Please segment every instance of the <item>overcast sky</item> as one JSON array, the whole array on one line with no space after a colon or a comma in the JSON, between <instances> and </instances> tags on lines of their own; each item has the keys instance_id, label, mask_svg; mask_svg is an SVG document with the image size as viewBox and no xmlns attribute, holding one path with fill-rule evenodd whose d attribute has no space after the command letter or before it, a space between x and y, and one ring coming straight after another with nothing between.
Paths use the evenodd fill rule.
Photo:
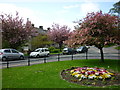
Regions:
<instances>
[{"instance_id":1,"label":"overcast sky","mask_svg":"<svg viewBox=\"0 0 120 90\"><path fill-rule=\"evenodd\" d=\"M73 21L76 21L85 17L88 12L95 12L101 10L105 13L109 12L109 10L114 6L112 5L120 0L1 0L0 3L0 13L5 13L15 15L16 11L18 11L20 16L21 17L22 17L26 20L28 17L34 25L35 24L36 27L41 26L45 27L43 28L45 29L49 27L54 23L57 23L61 25L67 25L72 29L74 29L75 23L74 25Z\"/></svg>"}]
</instances>

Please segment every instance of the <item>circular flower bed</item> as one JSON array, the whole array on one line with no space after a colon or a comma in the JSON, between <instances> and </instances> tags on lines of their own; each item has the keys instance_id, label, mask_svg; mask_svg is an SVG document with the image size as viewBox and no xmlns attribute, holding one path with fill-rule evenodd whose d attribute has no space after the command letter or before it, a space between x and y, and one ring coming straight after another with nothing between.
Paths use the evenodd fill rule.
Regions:
<instances>
[{"instance_id":1,"label":"circular flower bed","mask_svg":"<svg viewBox=\"0 0 120 90\"><path fill-rule=\"evenodd\" d=\"M75 77L81 79L106 79L110 78L116 74L112 73L111 73L105 69L95 68L85 67L81 67L83 68L78 67L78 68L70 70L70 74Z\"/></svg>"},{"instance_id":2,"label":"circular flower bed","mask_svg":"<svg viewBox=\"0 0 120 90\"><path fill-rule=\"evenodd\" d=\"M77 83L81 85L85 85L100 86L113 85L117 85L120 84L120 74L118 73L113 72L115 71L104 69L105 68L90 67L84 66L86 67L73 67L70 69L63 70L61 73L63 79L64 79L70 82Z\"/></svg>"}]
</instances>

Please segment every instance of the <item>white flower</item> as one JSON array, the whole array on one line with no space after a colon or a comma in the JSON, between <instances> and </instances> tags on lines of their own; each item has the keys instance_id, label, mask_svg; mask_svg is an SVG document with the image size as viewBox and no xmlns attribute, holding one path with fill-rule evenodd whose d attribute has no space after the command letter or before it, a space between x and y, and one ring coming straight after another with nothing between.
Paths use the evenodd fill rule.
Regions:
<instances>
[{"instance_id":1,"label":"white flower","mask_svg":"<svg viewBox=\"0 0 120 90\"><path fill-rule=\"evenodd\" d=\"M91 76L88 76L88 79L95 79Z\"/></svg>"},{"instance_id":2,"label":"white flower","mask_svg":"<svg viewBox=\"0 0 120 90\"><path fill-rule=\"evenodd\" d=\"M102 72L102 74L105 74L105 72Z\"/></svg>"},{"instance_id":3,"label":"white flower","mask_svg":"<svg viewBox=\"0 0 120 90\"><path fill-rule=\"evenodd\" d=\"M112 76L108 74L107 73L107 77L110 78Z\"/></svg>"},{"instance_id":4,"label":"white flower","mask_svg":"<svg viewBox=\"0 0 120 90\"><path fill-rule=\"evenodd\" d=\"M85 75L88 75L88 72L85 72Z\"/></svg>"},{"instance_id":5,"label":"white flower","mask_svg":"<svg viewBox=\"0 0 120 90\"><path fill-rule=\"evenodd\" d=\"M99 79L102 79L102 76L99 76Z\"/></svg>"},{"instance_id":6,"label":"white flower","mask_svg":"<svg viewBox=\"0 0 120 90\"><path fill-rule=\"evenodd\" d=\"M75 71L75 73L80 73L80 71Z\"/></svg>"},{"instance_id":7,"label":"white flower","mask_svg":"<svg viewBox=\"0 0 120 90\"><path fill-rule=\"evenodd\" d=\"M79 74L74 75L77 79L79 76Z\"/></svg>"},{"instance_id":8,"label":"white flower","mask_svg":"<svg viewBox=\"0 0 120 90\"><path fill-rule=\"evenodd\" d=\"M98 71L97 73L96 71L95 75L99 75Z\"/></svg>"},{"instance_id":9,"label":"white flower","mask_svg":"<svg viewBox=\"0 0 120 90\"><path fill-rule=\"evenodd\" d=\"M83 75L81 77L82 79L86 79L87 77Z\"/></svg>"},{"instance_id":10,"label":"white flower","mask_svg":"<svg viewBox=\"0 0 120 90\"><path fill-rule=\"evenodd\" d=\"M97 77L94 75L90 75L89 74L88 79L93 79Z\"/></svg>"}]
</instances>

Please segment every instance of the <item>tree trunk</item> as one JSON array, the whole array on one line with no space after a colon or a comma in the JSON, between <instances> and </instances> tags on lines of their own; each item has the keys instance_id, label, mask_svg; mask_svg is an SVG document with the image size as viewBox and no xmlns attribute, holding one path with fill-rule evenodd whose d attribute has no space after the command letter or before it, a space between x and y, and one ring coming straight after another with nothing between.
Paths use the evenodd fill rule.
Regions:
<instances>
[{"instance_id":1,"label":"tree trunk","mask_svg":"<svg viewBox=\"0 0 120 90\"><path fill-rule=\"evenodd\" d=\"M101 47L102 48L98 48L100 49L101 57L101 61L104 62L104 57L103 48Z\"/></svg>"},{"instance_id":2,"label":"tree trunk","mask_svg":"<svg viewBox=\"0 0 120 90\"><path fill-rule=\"evenodd\" d=\"M62 50L62 43L59 43L59 47L61 53Z\"/></svg>"}]
</instances>

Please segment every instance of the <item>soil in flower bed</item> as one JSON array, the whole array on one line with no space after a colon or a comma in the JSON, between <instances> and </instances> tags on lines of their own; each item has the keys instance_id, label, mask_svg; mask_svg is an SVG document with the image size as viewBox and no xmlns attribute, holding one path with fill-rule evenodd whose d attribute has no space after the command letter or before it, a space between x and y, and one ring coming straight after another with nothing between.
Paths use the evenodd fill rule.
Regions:
<instances>
[{"instance_id":1,"label":"soil in flower bed","mask_svg":"<svg viewBox=\"0 0 120 90\"><path fill-rule=\"evenodd\" d=\"M115 72L112 70L106 70L109 71L115 74L113 77L106 79L87 79L89 78L84 79L80 79L75 77L71 75L70 71L79 67L72 67L71 69L67 69L62 71L61 74L61 75L63 79L69 81L67 82L75 83L80 85L91 86L101 86L99 87L105 86L118 85L120 85L120 73Z\"/></svg>"}]
</instances>

